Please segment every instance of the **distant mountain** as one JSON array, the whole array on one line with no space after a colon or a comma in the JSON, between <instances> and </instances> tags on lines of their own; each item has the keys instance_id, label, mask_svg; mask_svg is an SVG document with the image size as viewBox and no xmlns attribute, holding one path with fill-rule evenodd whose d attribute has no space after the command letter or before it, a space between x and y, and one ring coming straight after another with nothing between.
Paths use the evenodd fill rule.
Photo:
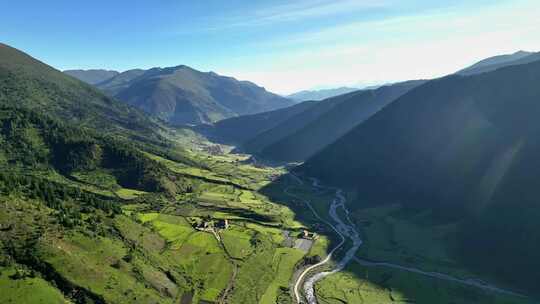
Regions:
<instances>
[{"instance_id":1,"label":"distant mountain","mask_svg":"<svg viewBox=\"0 0 540 304\"><path fill-rule=\"evenodd\" d=\"M95 88L57 70L41 62L18 50L4 44L0 44L0 104L27 108L39 111L61 121L110 133L132 138L161 141L162 125L150 118L141 111L105 95Z\"/></svg>"},{"instance_id":2,"label":"distant mountain","mask_svg":"<svg viewBox=\"0 0 540 304\"><path fill-rule=\"evenodd\" d=\"M117 94L121 91L128 88L133 80L142 75L146 72L146 70L140 69L131 69L133 70L128 70L117 75L109 79L97 84L97 87L104 91L113 96Z\"/></svg>"},{"instance_id":3,"label":"distant mountain","mask_svg":"<svg viewBox=\"0 0 540 304\"><path fill-rule=\"evenodd\" d=\"M300 130L330 110L343 101L347 99L349 94L353 94L355 93L350 93L319 101L304 102L299 104L311 103L312 106L303 111L292 116L273 127L262 132L251 138L240 145L240 149L245 152L253 154L257 154L265 148L294 133Z\"/></svg>"},{"instance_id":4,"label":"distant mountain","mask_svg":"<svg viewBox=\"0 0 540 304\"><path fill-rule=\"evenodd\" d=\"M104 82L97 84L97 87L108 93L129 104L137 107L172 124L190 124L211 123L227 118L243 115L254 114L286 107L294 104L293 101L268 92L263 88L246 81L239 81L230 77L221 76L212 72L201 72L186 66L181 66L165 68L155 68L148 70L131 70L120 74Z\"/></svg>"},{"instance_id":5,"label":"distant mountain","mask_svg":"<svg viewBox=\"0 0 540 304\"><path fill-rule=\"evenodd\" d=\"M540 186L540 102L540 61L502 68L495 71L471 76L454 75L431 81L411 90L305 162L297 171L319 178L325 182L354 190L357 207L398 202L411 209L431 210L434 218L451 220L459 225L456 248L464 261L473 269L490 273L509 284L538 293L537 283L540 279L540 261L537 254L540 250Z\"/></svg>"},{"instance_id":6,"label":"distant mountain","mask_svg":"<svg viewBox=\"0 0 540 304\"><path fill-rule=\"evenodd\" d=\"M289 107L267 112L230 118L219 121L214 124L204 124L195 126L194 129L207 137L213 141L228 144L240 145L262 133L275 127L300 113L306 111L318 103L314 101L307 101Z\"/></svg>"},{"instance_id":7,"label":"distant mountain","mask_svg":"<svg viewBox=\"0 0 540 304\"><path fill-rule=\"evenodd\" d=\"M107 80L119 74L119 72L110 70L96 69L92 69L88 70L68 70L62 71L65 73L80 80L89 84L94 85Z\"/></svg>"},{"instance_id":8,"label":"distant mountain","mask_svg":"<svg viewBox=\"0 0 540 304\"><path fill-rule=\"evenodd\" d=\"M358 90L354 92L315 102L313 106L306 110L255 136L241 145L243 151L257 155L265 159L280 161L303 161L327 145L333 142L357 125L412 88L422 83L424 81L410 81L388 86L384 86L374 90Z\"/></svg>"},{"instance_id":9,"label":"distant mountain","mask_svg":"<svg viewBox=\"0 0 540 304\"><path fill-rule=\"evenodd\" d=\"M519 51L513 54L501 55L487 58L476 63L471 66L456 72L456 74L463 75L472 75L486 72L493 71L499 68L512 65L523 64L533 62L540 59L540 53L536 53L523 51Z\"/></svg>"},{"instance_id":10,"label":"distant mountain","mask_svg":"<svg viewBox=\"0 0 540 304\"><path fill-rule=\"evenodd\" d=\"M313 100L317 101L348 93L359 90L358 88L342 87L338 88L331 89L313 90L306 90L302 91L286 96L288 98L298 102L305 101Z\"/></svg>"},{"instance_id":11,"label":"distant mountain","mask_svg":"<svg viewBox=\"0 0 540 304\"><path fill-rule=\"evenodd\" d=\"M305 160L326 146L332 143L356 126L411 89L425 82L418 79L418 81L410 81L382 87L374 90L362 90L341 96L335 106L299 129L266 146L262 150L256 151L252 151L267 159L282 161L301 161Z\"/></svg>"}]
</instances>

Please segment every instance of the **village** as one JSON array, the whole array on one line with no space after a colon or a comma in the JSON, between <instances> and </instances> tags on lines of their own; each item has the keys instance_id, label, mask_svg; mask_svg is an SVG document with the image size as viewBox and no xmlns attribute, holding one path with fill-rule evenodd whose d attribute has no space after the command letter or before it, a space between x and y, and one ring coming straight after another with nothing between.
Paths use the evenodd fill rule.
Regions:
<instances>
[{"instance_id":1,"label":"village","mask_svg":"<svg viewBox=\"0 0 540 304\"><path fill-rule=\"evenodd\" d=\"M291 231L285 230L283 233L284 240L282 243L282 247L294 248L299 249L307 253L311 248L318 237L317 233L306 229L302 229L298 231ZM214 234L218 240L220 240L219 233L221 231L229 229L231 225L229 219L217 219L206 216L201 218L192 218L188 219L194 229ZM313 228L318 231L323 231L324 227L316 223Z\"/></svg>"}]
</instances>

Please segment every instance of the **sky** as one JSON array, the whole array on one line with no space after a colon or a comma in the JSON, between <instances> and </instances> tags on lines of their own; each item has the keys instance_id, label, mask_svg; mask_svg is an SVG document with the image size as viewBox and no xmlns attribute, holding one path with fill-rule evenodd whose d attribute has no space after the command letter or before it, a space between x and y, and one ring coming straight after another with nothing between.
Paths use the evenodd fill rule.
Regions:
<instances>
[{"instance_id":1,"label":"sky","mask_svg":"<svg viewBox=\"0 0 540 304\"><path fill-rule=\"evenodd\" d=\"M18 0L4 2L0 11L0 41L22 50L58 69L78 69L101 68L123 71L129 69L188 65L202 71L210 71L244 80L250 80L276 93L285 94L307 89L353 86L359 87L411 79L425 79L444 76L489 56L510 53L520 50L540 51L540 1L534 0L251 0L215 0L195 1L153 0L77 1L69 0L39 1Z\"/></svg>"}]
</instances>

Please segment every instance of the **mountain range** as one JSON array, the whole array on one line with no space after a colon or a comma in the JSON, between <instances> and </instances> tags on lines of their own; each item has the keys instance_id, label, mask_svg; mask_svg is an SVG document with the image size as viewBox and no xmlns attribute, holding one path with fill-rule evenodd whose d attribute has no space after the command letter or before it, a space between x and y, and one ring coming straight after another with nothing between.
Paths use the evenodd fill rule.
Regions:
<instances>
[{"instance_id":1,"label":"mountain range","mask_svg":"<svg viewBox=\"0 0 540 304\"><path fill-rule=\"evenodd\" d=\"M211 126L198 127L197 129L213 139L222 142L237 145L237 150L257 155L261 158L276 161L304 161L321 149L339 138L360 123L393 101L402 94L424 82L419 80L373 87L355 91L318 101L306 101L292 107L251 116L242 116L223 120ZM540 58L538 53L520 51L513 54L490 57L455 73L459 75L471 75L484 73L501 67L530 62Z\"/></svg>"},{"instance_id":2,"label":"mountain range","mask_svg":"<svg viewBox=\"0 0 540 304\"><path fill-rule=\"evenodd\" d=\"M339 139L319 152L296 170L307 175L316 177L327 183L348 187L356 192L356 208L399 202L412 209L433 210L434 217L458 222L461 228L458 238L458 248L465 263L480 271L487 271L516 286L526 286L534 292L540 273L540 263L534 254L540 250L540 239L538 191L540 142L539 138L540 92L540 60L527 64L510 66L471 76L454 75L430 81L409 91Z\"/></svg>"},{"instance_id":3,"label":"mountain range","mask_svg":"<svg viewBox=\"0 0 540 304\"><path fill-rule=\"evenodd\" d=\"M221 154L216 157L184 151L171 124L198 124L191 128L214 141L235 144L237 149L267 160L304 163L292 169L295 174L341 188L331 206L335 206L343 192L342 209L351 226L376 226L381 219L359 220L356 215L369 208L399 204L406 209L380 216L388 225L377 233L397 244L397 227L413 227L390 221L411 214L423 214L415 220L425 229L433 222L456 230L441 239L452 255L423 265L462 263L474 274L488 274L502 284L537 296L540 277L540 201L540 119L540 59L537 53L519 53L489 58L449 76L431 80L414 80L350 92L326 99L295 103L248 82L197 71L186 66L125 71L61 72L8 45L0 44L0 256L1 295L25 289L39 294L39 302L110 303L219 303L291 302L290 279L298 269L321 259L316 251L305 252L288 244L293 235L304 235L309 227L320 230L323 247L335 241L311 214L325 208L334 192L299 185L297 190L287 182L291 175L277 176L279 170L246 166L241 157ZM387 269L373 281L377 290L390 289L389 281L396 273ZM319 194L310 209L298 204L300 197L312 198ZM466 289L464 298L475 303L479 293ZM282 200L291 205L279 206L269 198ZM362 248L373 248L374 239L368 239ZM287 190L295 191L294 200L287 197ZM396 247L398 254L408 249ZM335 250L337 257L345 251Z\"/></svg>"},{"instance_id":4,"label":"mountain range","mask_svg":"<svg viewBox=\"0 0 540 304\"><path fill-rule=\"evenodd\" d=\"M115 97L171 124L176 125L210 123L235 116L259 113L278 109L293 105L293 101L269 92L263 88L247 81L239 81L231 77L221 76L212 72L201 72L184 65L174 67L162 68L154 68L147 70L135 69L118 74L94 85L111 96ZM84 80L87 76L79 79ZM76 76L81 77L80 73Z\"/></svg>"},{"instance_id":5,"label":"mountain range","mask_svg":"<svg viewBox=\"0 0 540 304\"><path fill-rule=\"evenodd\" d=\"M314 100L317 101L348 93L359 90L357 88L345 87L341 87L337 88L328 89L314 90L306 90L291 94L285 97L298 102Z\"/></svg>"},{"instance_id":6,"label":"mountain range","mask_svg":"<svg viewBox=\"0 0 540 304\"><path fill-rule=\"evenodd\" d=\"M200 126L195 128L211 138L226 143L237 145L237 150L256 155L264 159L283 162L298 161L306 160L317 151L336 140L341 136L405 92L424 82L419 80L388 85L375 89L359 90L320 101L306 101L285 109L254 115L227 119L210 126Z\"/></svg>"},{"instance_id":7,"label":"mountain range","mask_svg":"<svg viewBox=\"0 0 540 304\"><path fill-rule=\"evenodd\" d=\"M246 115L222 120L212 124L203 124L195 126L194 130L203 134L213 141L226 144L239 145L256 137L260 137L263 132L283 124L284 122L318 104L318 102L312 101L299 103L287 108L256 114Z\"/></svg>"},{"instance_id":8,"label":"mountain range","mask_svg":"<svg viewBox=\"0 0 540 304\"><path fill-rule=\"evenodd\" d=\"M422 80L399 83L372 90L361 90L323 101L317 108L313 107L306 112L297 115L291 118L293 126L288 126L286 122L277 127L263 133L242 145L243 150L270 160L290 162L300 162L307 159L318 151L336 140L406 92L424 82ZM287 126L287 132L282 132L283 126ZM321 115L313 115L315 111ZM325 111L326 106L332 107Z\"/></svg>"}]
</instances>

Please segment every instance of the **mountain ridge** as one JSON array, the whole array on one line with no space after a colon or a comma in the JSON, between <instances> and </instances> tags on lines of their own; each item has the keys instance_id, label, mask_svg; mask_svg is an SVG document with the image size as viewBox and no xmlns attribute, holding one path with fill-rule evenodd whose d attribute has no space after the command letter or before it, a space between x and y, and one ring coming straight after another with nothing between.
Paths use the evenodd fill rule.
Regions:
<instances>
[{"instance_id":1,"label":"mountain ridge","mask_svg":"<svg viewBox=\"0 0 540 304\"><path fill-rule=\"evenodd\" d=\"M347 87L340 87L338 88L327 89L315 90L304 90L285 96L290 99L300 102L305 101L309 101L311 100L318 101L329 98L359 90L359 88Z\"/></svg>"},{"instance_id":2,"label":"mountain ridge","mask_svg":"<svg viewBox=\"0 0 540 304\"><path fill-rule=\"evenodd\" d=\"M174 125L209 123L236 116L254 114L274 110L293 105L293 101L267 91L263 88L251 82L238 80L232 77L219 75L214 72L202 72L185 65L180 65L172 67L128 70L94 85L106 93Z\"/></svg>"},{"instance_id":3,"label":"mountain ridge","mask_svg":"<svg viewBox=\"0 0 540 304\"><path fill-rule=\"evenodd\" d=\"M509 54L492 56L482 60L470 66L456 72L456 74L463 75L472 75L487 72L493 71L500 68L508 66L528 63L533 62L540 59L540 53L530 52L521 50L511 54Z\"/></svg>"},{"instance_id":4,"label":"mountain ridge","mask_svg":"<svg viewBox=\"0 0 540 304\"><path fill-rule=\"evenodd\" d=\"M67 74L89 84L94 85L98 84L111 78L121 73L113 70L97 69L89 69L85 70L81 69L75 69L71 70L67 70L61 71Z\"/></svg>"}]
</instances>

